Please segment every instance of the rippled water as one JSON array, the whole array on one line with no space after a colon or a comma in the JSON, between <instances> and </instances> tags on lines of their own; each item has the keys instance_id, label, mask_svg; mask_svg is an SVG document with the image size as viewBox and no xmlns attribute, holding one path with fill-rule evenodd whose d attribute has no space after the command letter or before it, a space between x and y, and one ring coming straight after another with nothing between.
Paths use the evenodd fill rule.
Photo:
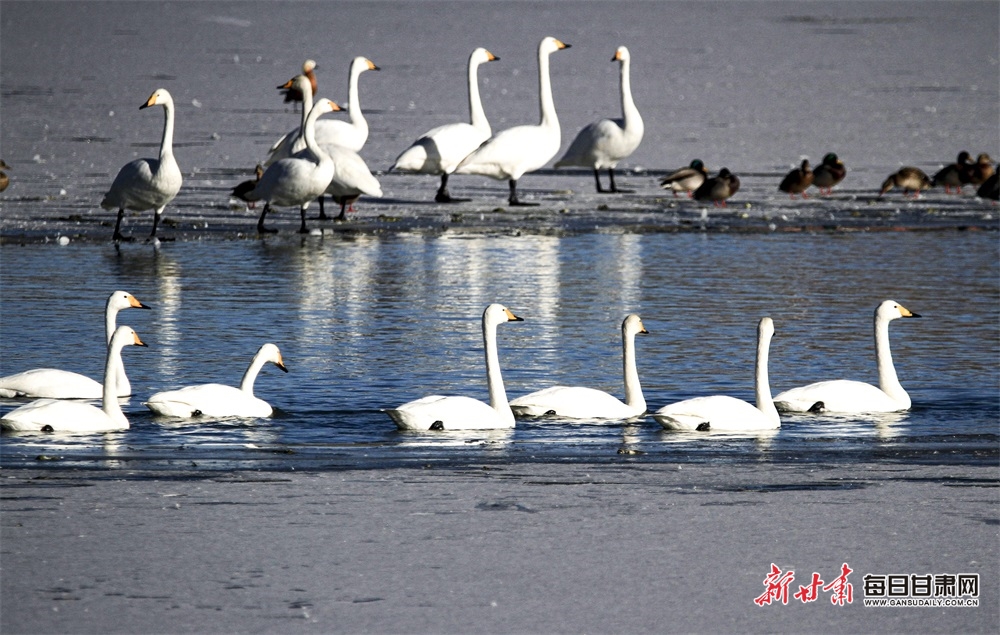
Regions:
<instances>
[{"instance_id":1,"label":"rippled water","mask_svg":"<svg viewBox=\"0 0 1000 635\"><path fill-rule=\"evenodd\" d=\"M3 435L0 451L7 466L54 458L64 464L177 467L329 467L424 462L481 462L531 460L742 461L996 461L998 408L998 245L995 234L981 232L905 232L838 235L595 234L570 237L431 237L403 234L381 237L171 243L158 249L145 245L2 246L0 374L46 365L101 377L103 304L108 292L124 288L155 308L151 311L124 311L119 320L134 327L150 348L126 348L124 358L136 395L124 407L133 427L126 432L91 436ZM911 412L874 417L784 416L781 430L763 435L666 433L651 419L631 425L521 421L515 430L501 433L400 433L381 410L429 393L463 394L487 400L479 318L486 304L500 300L526 321L500 326L499 345L505 383L511 398L554 383L592 386L621 396L620 322L628 312L640 313L650 334L638 338L638 368L650 409L699 394L726 393L752 401L755 324L765 314L776 321L770 371L773 392L811 381L841 377L876 381L871 327L873 307L884 298L893 298L924 317L894 322L890 330L897 371L915 403ZM236 384L256 348L267 340L280 346L290 373L266 367L256 382L256 393L279 409L274 419L183 424L154 418L140 402L153 391L212 381ZM2 412L18 404L4 399Z\"/></svg>"}]
</instances>

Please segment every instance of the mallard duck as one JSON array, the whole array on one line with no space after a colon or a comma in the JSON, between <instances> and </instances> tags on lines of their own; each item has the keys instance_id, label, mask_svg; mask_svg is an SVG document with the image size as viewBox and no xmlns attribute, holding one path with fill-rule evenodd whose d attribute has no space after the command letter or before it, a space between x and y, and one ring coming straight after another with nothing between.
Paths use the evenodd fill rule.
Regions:
<instances>
[{"instance_id":1,"label":"mallard duck","mask_svg":"<svg viewBox=\"0 0 1000 635\"><path fill-rule=\"evenodd\" d=\"M824 156L822 163L813 170L813 185L818 188L821 194L832 194L832 187L838 184L845 178L847 170L844 164L835 153L829 153Z\"/></svg>"},{"instance_id":2,"label":"mallard duck","mask_svg":"<svg viewBox=\"0 0 1000 635\"><path fill-rule=\"evenodd\" d=\"M726 168L722 168L719 172L717 176L707 179L693 194L693 198L700 201L712 201L715 206L726 207L726 200L734 195L738 190L740 186L740 180Z\"/></svg>"},{"instance_id":3,"label":"mallard duck","mask_svg":"<svg viewBox=\"0 0 1000 635\"><path fill-rule=\"evenodd\" d=\"M934 187L943 186L946 193L951 193L953 187L955 189L955 193L960 195L962 185L968 182L969 169L973 167L970 161L970 154L966 151L961 151L957 156L956 162L945 166L934 175L932 181Z\"/></svg>"},{"instance_id":4,"label":"mallard duck","mask_svg":"<svg viewBox=\"0 0 1000 635\"><path fill-rule=\"evenodd\" d=\"M794 199L796 194L801 194L803 198L807 198L806 190L813 183L814 177L813 173L810 167L808 159L804 159L799 167L790 171L784 178L779 185L779 190L790 194L790 197Z\"/></svg>"},{"instance_id":5,"label":"mallard duck","mask_svg":"<svg viewBox=\"0 0 1000 635\"><path fill-rule=\"evenodd\" d=\"M918 168L910 166L905 166L889 176L883 184L879 196L882 196L894 187L898 187L904 189L904 195L912 191L914 199L918 197L921 190L930 188L933 184L931 180L923 171Z\"/></svg>"},{"instance_id":6,"label":"mallard duck","mask_svg":"<svg viewBox=\"0 0 1000 635\"><path fill-rule=\"evenodd\" d=\"M690 198L694 191L698 189L705 181L709 177L704 164L701 159L693 159L687 167L681 168L667 175L660 180L660 186L664 189L668 189L673 191L676 198L678 192L686 192Z\"/></svg>"}]
</instances>

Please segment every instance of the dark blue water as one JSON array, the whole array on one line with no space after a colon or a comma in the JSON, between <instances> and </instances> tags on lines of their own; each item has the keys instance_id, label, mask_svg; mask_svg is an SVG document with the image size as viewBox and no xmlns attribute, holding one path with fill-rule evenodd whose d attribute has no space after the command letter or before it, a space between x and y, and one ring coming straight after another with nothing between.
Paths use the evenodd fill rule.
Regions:
<instances>
[{"instance_id":1,"label":"dark blue water","mask_svg":"<svg viewBox=\"0 0 1000 635\"><path fill-rule=\"evenodd\" d=\"M133 326L150 348L127 347L123 356L136 395L124 406L132 429L103 435L4 435L0 441L2 465L149 467L180 469L295 468L524 461L700 461L996 463L998 452L998 358L998 242L992 232L901 232L806 235L595 234L570 237L432 237L404 234L379 237L166 243L159 250L146 245L3 246L0 250L0 375L44 365L102 376L103 303L110 291L125 288L154 310L122 312L119 322ZM890 331L897 372L915 403L911 412L867 417L784 415L781 430L759 436L665 432L652 419L632 424L519 422L516 430L493 433L400 433L381 410L430 393L461 394L487 400L480 329L481 310L490 302L501 301L526 321L500 326L498 348L510 398L556 383L591 386L622 396L619 325L627 313L639 313L651 334L638 338L638 368L650 410L682 398L721 392L752 401L755 324L765 314L776 322L770 367L772 392L818 380L841 377L876 382L871 326L873 307L888 297L925 317L893 322ZM152 392L206 381L237 384L252 354L267 340L281 347L289 374L267 367L257 379L256 394L278 409L272 419L186 423L154 418L141 403ZM4 399L0 412L19 404Z\"/></svg>"}]
</instances>

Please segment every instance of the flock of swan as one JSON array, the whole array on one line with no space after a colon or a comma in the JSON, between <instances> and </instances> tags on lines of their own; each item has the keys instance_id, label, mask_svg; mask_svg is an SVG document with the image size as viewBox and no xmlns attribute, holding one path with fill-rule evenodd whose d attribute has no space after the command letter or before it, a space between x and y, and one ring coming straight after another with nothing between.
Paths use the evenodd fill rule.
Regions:
<instances>
[{"instance_id":1,"label":"flock of swan","mask_svg":"<svg viewBox=\"0 0 1000 635\"><path fill-rule=\"evenodd\" d=\"M235 186L232 195L249 203L265 202L257 223L258 233L269 233L264 220L273 207L298 207L301 215L300 232L306 233L305 212L313 200L318 200L321 220L327 219L323 196L330 195L341 207L337 220L344 220L347 209L361 196L382 197L381 185L359 154L368 139L368 124L361 107L358 84L360 74L380 68L366 57L355 57L350 66L347 109L350 121L319 118L342 108L326 99L316 99L316 62L307 59L300 74L279 87L289 100L302 102L301 124L276 140L255 179ZM534 205L519 198L517 187L520 177L543 167L560 152L561 130L552 94L549 61L550 55L571 46L553 37L544 37L537 50L540 119L537 125L520 125L494 133L485 114L478 86L478 67L499 58L483 48L474 49L468 60L468 95L470 121L441 125L422 134L399 155L388 171L435 175L441 179L434 201L445 203L466 200L452 197L447 186L451 174L483 175L508 182L508 203L513 206ZM174 103L167 89L157 89L141 107L163 106L165 117L159 157L134 160L122 167L100 205L118 213L113 240L125 240L120 227L125 210L155 210L150 240L155 238L163 210L182 188L182 175L173 153ZM620 64L621 117L602 119L583 127L554 166L578 166L593 170L597 192L620 192L614 180L614 169L641 145L645 125L632 97L630 75L631 57L627 47L619 45L611 61ZM739 178L724 167L714 176L709 176L702 161L697 160L660 180L663 188L721 206L740 189ZM808 160L787 175L778 189L805 197L807 187L814 186L826 194L846 177L846 166L831 152L815 170L809 170ZM935 183L916 168L905 167L885 181L880 196L895 186L918 192ZM996 177L985 183L994 172L990 157L984 153L975 165L978 171L962 183L983 184L984 197L996 198ZM600 171L608 171L609 187L602 186Z\"/></svg>"},{"instance_id":2,"label":"flock of swan","mask_svg":"<svg viewBox=\"0 0 1000 635\"><path fill-rule=\"evenodd\" d=\"M780 411L854 413L891 412L910 409L911 399L898 380L890 352L889 323L895 319L921 317L892 300L885 300L874 310L874 330L879 386L852 380L830 380L797 387L772 396L768 376L768 354L775 326L766 316L758 323L755 374L755 404L724 395L703 396L672 403L650 413L642 392L636 362L635 336L648 333L638 315L628 315L621 325L623 356L624 401L604 391L578 386L552 386L509 400L503 383L497 340L499 324L523 321L502 304L490 304L481 316L489 403L465 396L429 395L384 411L400 430L474 430L514 428L517 417L601 420L607 422L643 419L649 413L664 429L700 431L750 431L780 428ZM103 383L58 369L38 368L0 378L0 397L37 399L0 416L0 428L15 431L96 433L129 429L129 424L118 398L132 395L124 369L121 353L126 346L147 346L130 326L116 326L118 312L130 308L149 309L128 292L115 290L107 300L105 311L107 350ZM247 369L238 388L215 383L194 385L152 394L142 403L157 416L196 420L231 417L269 417L273 407L252 393L257 375L268 362L287 372L279 348L270 342L259 348ZM81 400L102 399L101 408Z\"/></svg>"}]
</instances>

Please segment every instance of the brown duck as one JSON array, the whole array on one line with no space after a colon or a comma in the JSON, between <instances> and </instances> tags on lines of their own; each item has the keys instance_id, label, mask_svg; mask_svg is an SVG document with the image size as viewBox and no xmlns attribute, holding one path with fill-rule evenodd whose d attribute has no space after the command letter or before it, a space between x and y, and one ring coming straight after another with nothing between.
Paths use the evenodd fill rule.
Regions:
<instances>
[{"instance_id":1,"label":"brown duck","mask_svg":"<svg viewBox=\"0 0 1000 635\"><path fill-rule=\"evenodd\" d=\"M813 170L813 185L818 188L821 194L832 194L832 187L840 183L845 178L847 170L844 164L835 153L829 153L824 156L822 163Z\"/></svg>"},{"instance_id":2,"label":"brown duck","mask_svg":"<svg viewBox=\"0 0 1000 635\"><path fill-rule=\"evenodd\" d=\"M801 194L803 198L807 198L806 189L812 185L814 178L813 172L810 168L809 161L804 158L800 167L789 172L784 178L779 185L779 190L790 194L790 197L794 199L796 194Z\"/></svg>"},{"instance_id":3,"label":"brown duck","mask_svg":"<svg viewBox=\"0 0 1000 635\"><path fill-rule=\"evenodd\" d=\"M904 195L913 192L913 198L917 198L921 190L932 187L932 181L923 171L918 168L910 166L905 166L889 176L883 184L879 196L882 196L894 187L898 187L904 190Z\"/></svg>"}]
</instances>

